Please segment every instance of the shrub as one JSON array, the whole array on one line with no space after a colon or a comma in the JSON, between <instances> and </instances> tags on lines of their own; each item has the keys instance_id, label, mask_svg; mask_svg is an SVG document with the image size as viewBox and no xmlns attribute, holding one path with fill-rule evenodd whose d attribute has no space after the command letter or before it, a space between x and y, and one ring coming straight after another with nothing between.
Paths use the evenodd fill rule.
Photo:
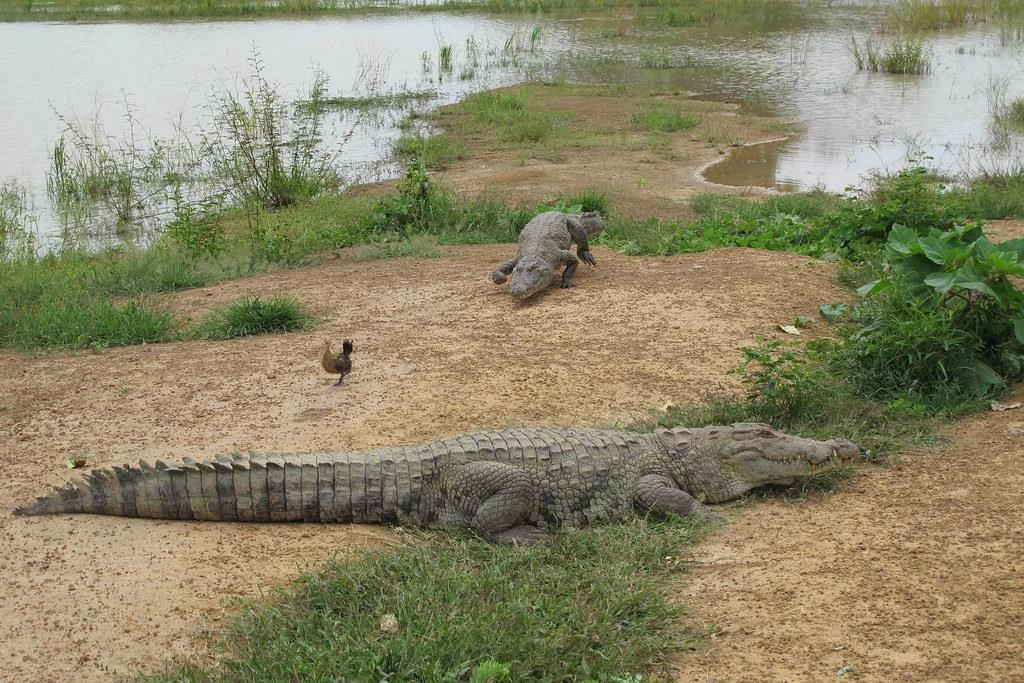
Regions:
<instances>
[{"instance_id":1,"label":"shrub","mask_svg":"<svg viewBox=\"0 0 1024 683\"><path fill-rule=\"evenodd\" d=\"M898 224L891 231L885 249L886 275L858 290L869 299L852 314L857 326L848 331L838 362L864 392L888 398L908 397L945 410L998 394L1009 381L1024 375L1024 295L1009 278L1024 276L1024 240L1013 240L994 246L977 227L956 227L950 230L933 229L924 235Z\"/></svg>"}]
</instances>

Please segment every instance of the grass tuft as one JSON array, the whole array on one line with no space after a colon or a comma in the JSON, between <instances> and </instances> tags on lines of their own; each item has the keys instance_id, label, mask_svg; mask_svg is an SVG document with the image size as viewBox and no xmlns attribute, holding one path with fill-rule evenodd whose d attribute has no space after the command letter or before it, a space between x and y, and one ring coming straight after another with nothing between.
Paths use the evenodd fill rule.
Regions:
<instances>
[{"instance_id":1,"label":"grass tuft","mask_svg":"<svg viewBox=\"0 0 1024 683\"><path fill-rule=\"evenodd\" d=\"M313 318L305 312L300 302L293 297L275 297L265 300L251 294L213 313L196 329L196 336L206 339L219 340L270 333L277 333L301 330L311 324Z\"/></svg>"}]
</instances>

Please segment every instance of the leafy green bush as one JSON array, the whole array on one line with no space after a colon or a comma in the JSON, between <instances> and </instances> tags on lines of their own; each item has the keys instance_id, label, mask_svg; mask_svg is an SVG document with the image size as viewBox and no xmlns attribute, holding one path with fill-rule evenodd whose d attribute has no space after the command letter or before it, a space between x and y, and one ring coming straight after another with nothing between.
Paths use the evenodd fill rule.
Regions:
<instances>
[{"instance_id":1,"label":"leafy green bush","mask_svg":"<svg viewBox=\"0 0 1024 683\"><path fill-rule=\"evenodd\" d=\"M211 314L196 330L196 335L202 338L216 340L270 333L288 332L303 329L312 322L312 317L304 311L300 302L292 297L276 297L264 300L255 295L249 295L241 300Z\"/></svg>"},{"instance_id":2,"label":"leafy green bush","mask_svg":"<svg viewBox=\"0 0 1024 683\"><path fill-rule=\"evenodd\" d=\"M978 227L957 226L950 230L933 229L924 235L899 224L891 230L886 247L887 275L859 289L859 293L870 298L852 314L857 327L848 332L838 362L862 390L883 398L907 397L933 407L947 410L998 394L1009 381L1024 375L1024 294L1009 278L1024 276L1024 240L1012 240L995 246Z\"/></svg>"},{"instance_id":3,"label":"leafy green bush","mask_svg":"<svg viewBox=\"0 0 1024 683\"><path fill-rule=\"evenodd\" d=\"M926 231L931 228L948 229L967 220L967 207L946 194L946 185L942 178L923 166L903 170L894 175L876 178L872 191L864 196L854 194L846 199L832 215L824 217L823 225L831 234L832 240L852 255L856 256L885 242L893 225L900 224L918 231Z\"/></svg>"}]
</instances>

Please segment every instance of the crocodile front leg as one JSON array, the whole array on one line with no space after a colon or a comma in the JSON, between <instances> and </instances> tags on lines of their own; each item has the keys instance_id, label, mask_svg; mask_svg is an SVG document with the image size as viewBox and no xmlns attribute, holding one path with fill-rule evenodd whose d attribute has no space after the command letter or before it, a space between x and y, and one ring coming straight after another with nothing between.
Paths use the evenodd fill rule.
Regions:
<instances>
[{"instance_id":1,"label":"crocodile front leg","mask_svg":"<svg viewBox=\"0 0 1024 683\"><path fill-rule=\"evenodd\" d=\"M501 284L505 282L517 264L517 259L512 259L502 264L492 272L492 281L496 284Z\"/></svg>"},{"instance_id":2,"label":"crocodile front leg","mask_svg":"<svg viewBox=\"0 0 1024 683\"><path fill-rule=\"evenodd\" d=\"M649 474L639 478L634 486L633 495L634 505L638 510L660 516L672 515L689 516L716 521L724 521L724 518L708 509L687 492L679 488L675 481L665 475Z\"/></svg>"},{"instance_id":3,"label":"crocodile front leg","mask_svg":"<svg viewBox=\"0 0 1024 683\"><path fill-rule=\"evenodd\" d=\"M560 263L565 264L565 268L562 275L560 286L562 288L569 288L573 286L572 280L579 263L579 259L568 250L560 250Z\"/></svg>"},{"instance_id":4,"label":"crocodile front leg","mask_svg":"<svg viewBox=\"0 0 1024 683\"><path fill-rule=\"evenodd\" d=\"M424 494L424 521L431 525L470 527L489 539L508 543L539 540L544 534L533 521L538 498L536 485L528 472L514 465L490 461L478 461L455 466L440 473Z\"/></svg>"}]
</instances>

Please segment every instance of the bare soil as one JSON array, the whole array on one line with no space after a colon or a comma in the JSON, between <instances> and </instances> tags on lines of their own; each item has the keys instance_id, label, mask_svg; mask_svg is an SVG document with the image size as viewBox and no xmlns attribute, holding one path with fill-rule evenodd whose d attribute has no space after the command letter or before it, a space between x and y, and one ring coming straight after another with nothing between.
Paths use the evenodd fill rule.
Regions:
<instances>
[{"instance_id":1,"label":"bare soil","mask_svg":"<svg viewBox=\"0 0 1024 683\"><path fill-rule=\"evenodd\" d=\"M168 522L89 516L13 518L11 509L67 478L66 458L85 457L92 468L144 459L208 458L219 452L342 449L411 443L464 431L517 424L616 426L673 403L698 402L710 393L738 390L736 376L727 374L758 335L781 336L777 324L816 314L818 304L848 298L829 263L787 254L734 248L667 258L629 257L597 248L598 268L580 268L575 289L550 290L521 305L488 280L491 269L511 255L511 245L447 248L443 257L363 261L346 251L316 266L211 286L171 297L174 308L193 317L246 293L295 295L323 320L312 332L215 342L187 342L74 353L0 356L0 678L12 681L103 681L138 670L152 670L176 655L208 655L208 638L230 616L229 597L263 595L330 557L388 544L394 533L381 527ZM731 521L693 550L694 569L678 586L679 599L692 607L692 624L715 631L706 648L677 657L678 681L833 680L850 665L855 680L1023 680L1022 472L1017 462L1024 440L1024 414L1012 410L967 420L953 428L948 446L907 454L896 467L867 467L833 496L739 504L724 511ZM613 157L552 163L487 149L461 163L446 176L457 187L535 198L568 186L617 189L636 211L672 215L701 184L693 172L720 152L697 137L676 136L673 156L626 147ZM322 338L355 339L354 372L338 387L319 368ZM620 129L630 103L608 99L617 114L586 124ZM734 113L707 106L706 123L735 120ZM1019 224L1004 224L1005 236L1024 233ZM754 121L747 132L753 140L766 131Z\"/></svg>"}]
</instances>

